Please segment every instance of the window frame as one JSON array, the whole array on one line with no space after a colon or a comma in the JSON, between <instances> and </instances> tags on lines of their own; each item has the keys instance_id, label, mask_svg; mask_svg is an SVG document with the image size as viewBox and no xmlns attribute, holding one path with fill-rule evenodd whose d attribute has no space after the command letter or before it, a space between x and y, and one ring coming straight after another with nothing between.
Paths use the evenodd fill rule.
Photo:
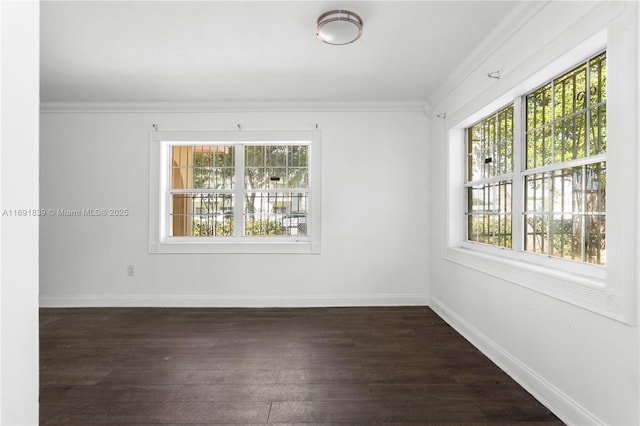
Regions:
<instances>
[{"instance_id":1,"label":"window frame","mask_svg":"<svg viewBox=\"0 0 640 426\"><path fill-rule=\"evenodd\" d=\"M588 216L604 216L606 221L606 212L588 212L585 205L582 210L563 212L553 211L550 205L548 211L540 212L528 209L525 197L527 193L526 185L529 178L541 175L547 175L544 180L549 184L549 191L553 185L553 175L558 172L563 172L569 169L581 168L583 181L581 192L585 190L586 179L585 174L588 167L607 163L607 152L590 153L594 143L590 138L592 112L600 110L603 106L606 115L607 101L602 101L591 104L591 94L585 94L583 108L560 116L556 111L557 105L555 101L556 91L556 83L564 77L570 78L571 74L583 67L585 74L585 91L591 93L592 88L590 74L592 61L603 55L607 58L607 49L603 49L592 54L534 88L523 94L519 98L522 110L521 119L520 147L522 153L518 163L521 182L520 187L522 199L522 209L520 219L521 232L519 236L522 240L520 247L527 253L532 253L556 259L564 259L570 262L576 262L580 265L592 265L596 268L577 266L577 272L598 276L604 279L604 270L605 264L592 263L585 261L586 239L586 224ZM544 216L551 224L551 217L560 215L580 216L581 220L581 260L576 260L558 257L542 251L538 252L526 249L527 240L525 232L525 224L528 216ZM557 159L554 154L556 139L551 144L551 153L547 164L536 164L530 165L527 156L528 136L546 128L554 135L559 125L566 121L574 119L584 113L584 127L585 151L584 156L570 159ZM528 130L527 103L528 97L549 86L552 103L550 112L551 116L549 122ZM546 234L547 240L551 237L551 228L549 224ZM547 202L551 203L551 196ZM551 245L547 242L550 250ZM606 248L604 252L606 259Z\"/></svg>"},{"instance_id":2,"label":"window frame","mask_svg":"<svg viewBox=\"0 0 640 426\"><path fill-rule=\"evenodd\" d=\"M465 161L464 165L466 172L464 187L466 193L480 186L492 186L505 184L511 186L511 203L507 209L496 212L489 210L482 210L480 214L473 213L473 209L469 207L469 197L467 194L465 205L465 214L470 221L476 215L493 216L510 216L509 226L511 230L509 246L492 243L485 243L469 239L469 224L465 229L465 241L474 244L480 244L503 249L511 249L513 246L513 224L514 220L513 209L513 194L514 170L515 165L514 156L514 146L516 142L516 137L512 126L511 133L511 167L502 174L498 173L488 177L482 176L478 179L473 180L472 166L470 163L472 155L471 150L472 142L469 137L473 127L494 118L499 122L499 116L507 110L512 108L511 119L515 124L515 109L514 102L511 102L506 105L502 106L481 119L477 121L465 129L465 138L464 143ZM497 145L505 144L505 140L497 141Z\"/></svg>"},{"instance_id":3,"label":"window frame","mask_svg":"<svg viewBox=\"0 0 640 426\"><path fill-rule=\"evenodd\" d=\"M606 52L606 46L578 59L571 65L563 68L555 67L554 73L531 87L525 86L514 95L507 104L491 110L480 118L464 126L464 190L470 188L479 183L506 181L510 180L512 191L511 222L511 248L469 240L467 226L463 232L462 247L507 257L514 260L520 259L537 265L550 267L573 274L593 278L597 284L605 280L605 265L593 264L570 259L552 256L546 253L534 252L525 249L525 217L527 213L525 203L525 178L542 172L551 173L568 167L590 165L608 161L606 153L598 154L577 159L528 168L526 154L527 131L526 126L526 107L527 97L541 88L553 82L576 68L588 63L592 59ZM474 181L468 181L469 142L468 132L471 127L503 111L513 104L513 125L512 168L511 172L493 177ZM464 204L465 215L469 215L467 197ZM585 115L591 111L585 106ZM554 117L552 121L558 120Z\"/></svg>"},{"instance_id":4,"label":"window frame","mask_svg":"<svg viewBox=\"0 0 640 426\"><path fill-rule=\"evenodd\" d=\"M236 132L222 131L201 132L163 131L155 130L150 132L150 193L149 216L149 253L304 253L315 254L320 253L321 137L320 131L277 132L273 131L240 131ZM298 237L286 236L243 236L236 226L236 235L227 237L213 236L170 236L170 219L171 210L169 201L172 191L170 187L171 165L170 151L172 146L181 145L208 145L218 145L226 144L236 146L235 158L242 157L235 164L236 170L238 163L244 165L244 147L248 145L308 145L308 189L307 212L307 235ZM236 223L243 224L244 196L242 202L235 205L234 219ZM247 190L236 174L233 192L244 194Z\"/></svg>"},{"instance_id":5,"label":"window frame","mask_svg":"<svg viewBox=\"0 0 640 426\"><path fill-rule=\"evenodd\" d=\"M465 175L462 184L464 201L459 205L465 218L459 234L461 238L459 247L490 255L499 256L506 260L525 262L540 272L539 268L550 268L552 275L560 277L566 277L571 281L590 286L600 287L604 285L606 274L606 266L586 263L569 259L550 256L546 254L528 251L524 250L524 176L529 175L532 171L525 168L525 154L523 144L524 129L522 119L518 120L514 117L524 117L524 104L528 92L516 96L513 100L514 108L513 171L507 176L512 176L511 184L512 190L512 226L512 247L504 247L472 241L467 238L467 184ZM467 145L467 139L466 135L467 125L458 130L464 133L459 137L466 153ZM465 160L463 167L465 174L467 166ZM563 75L564 71L560 71L557 76ZM584 161L592 161L589 157Z\"/></svg>"},{"instance_id":6,"label":"window frame","mask_svg":"<svg viewBox=\"0 0 640 426\"><path fill-rule=\"evenodd\" d=\"M630 90L638 90L637 71L633 61L637 59L636 40L630 41L623 25L613 23L574 44L566 44L550 52L540 52L531 58L532 63L512 70L508 78L447 116L443 122L446 142L447 186L447 221L443 259L499 279L537 292L627 324L636 324L635 290L637 233L635 210L628 208L630 202L634 207L639 198L626 190L630 183L639 182L636 169L623 166L629 157L636 158L639 149L624 142L638 137L638 131L634 116L637 112L636 100L628 95ZM604 266L589 264L517 250L489 246L466 241L466 193L463 189L467 171L461 159L465 157L465 129L514 100L514 116L522 117L514 125L514 133L519 139L523 134L524 113L523 104L527 94L606 49L607 55L607 212L616 211L615 221L607 215L607 260ZM521 143L514 143L514 161L525 161ZM514 197L514 216L523 210L523 197ZM523 188L522 173L514 173L514 187ZM522 235L521 220L513 220L513 234ZM630 22L621 16L620 21Z\"/></svg>"}]
</instances>

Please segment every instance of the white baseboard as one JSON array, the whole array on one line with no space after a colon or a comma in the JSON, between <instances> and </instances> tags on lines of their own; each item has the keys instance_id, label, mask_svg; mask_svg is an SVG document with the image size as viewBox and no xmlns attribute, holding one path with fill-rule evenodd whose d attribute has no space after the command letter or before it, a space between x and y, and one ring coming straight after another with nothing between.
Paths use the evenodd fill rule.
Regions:
<instances>
[{"instance_id":1,"label":"white baseboard","mask_svg":"<svg viewBox=\"0 0 640 426\"><path fill-rule=\"evenodd\" d=\"M565 394L496 343L437 299L430 296L429 305L438 315L510 376L520 385L549 409L564 422L570 425L603 425L603 422L575 401Z\"/></svg>"},{"instance_id":2,"label":"white baseboard","mask_svg":"<svg viewBox=\"0 0 640 426\"><path fill-rule=\"evenodd\" d=\"M427 306L428 300L426 295L415 294L411 295L395 295L379 294L381 295L353 296L297 296L283 297L261 296L225 296L191 295L186 296L178 295L145 296L141 295L123 296L52 296L40 295L40 307L46 308L79 307L244 307L248 308L281 307L336 307L359 306Z\"/></svg>"}]
</instances>

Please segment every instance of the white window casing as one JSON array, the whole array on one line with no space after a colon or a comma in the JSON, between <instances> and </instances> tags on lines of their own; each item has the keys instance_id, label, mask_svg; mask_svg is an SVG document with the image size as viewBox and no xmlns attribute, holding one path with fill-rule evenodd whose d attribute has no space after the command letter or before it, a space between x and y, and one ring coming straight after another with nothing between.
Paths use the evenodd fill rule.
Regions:
<instances>
[{"instance_id":1,"label":"white window casing","mask_svg":"<svg viewBox=\"0 0 640 426\"><path fill-rule=\"evenodd\" d=\"M233 132L223 131L199 132L177 131L151 131L150 136L150 192L149 215L149 253L305 253L316 254L320 252L321 136L319 131L276 132L244 131ZM263 146L267 145L286 146L307 145L308 165L308 183L304 193L306 204L306 235L279 236L265 235L257 236L245 235L244 197L247 192L270 193L278 191L247 189L244 182L244 147ZM170 188L171 173L171 147L182 146L222 146L232 146L235 150L235 159L234 184L232 189L206 189L178 190ZM233 215L235 230L231 235L219 236L173 236L170 225L172 214L169 199L174 194L189 194L198 192L210 196L221 194L234 197L235 203ZM303 190L286 188L285 192L298 193Z\"/></svg>"},{"instance_id":2,"label":"white window casing","mask_svg":"<svg viewBox=\"0 0 640 426\"><path fill-rule=\"evenodd\" d=\"M638 174L635 160L638 156L638 130L636 114L638 110L637 43L627 29L635 24L620 16L578 44L551 52L540 52L531 59L538 65L537 71L512 70L512 74L522 76L520 82L512 80L502 93L489 91L484 94L486 102L479 108L472 105L480 105L479 98L447 115L445 133L447 141L447 245L443 253L444 259L555 298L625 323L632 324L636 322L635 296L637 276L636 258L638 227L636 216ZM465 187L467 175L464 159L467 154L465 147L465 129L509 102L514 102L514 116L521 118L514 121L514 134L518 139L513 148L514 162L523 160L523 97L541 85L604 50L607 54L607 153L603 155L576 161L572 166L606 160L607 174L607 213L606 224L607 256L605 265L595 265L527 252L519 244L510 249L468 242L466 238L466 202ZM522 221L518 216L525 210L523 196L513 197L513 236L523 236ZM513 174L513 187L523 190L525 172ZM539 66L545 57L549 58L544 66ZM493 93L491 98L486 97L488 93Z\"/></svg>"}]
</instances>

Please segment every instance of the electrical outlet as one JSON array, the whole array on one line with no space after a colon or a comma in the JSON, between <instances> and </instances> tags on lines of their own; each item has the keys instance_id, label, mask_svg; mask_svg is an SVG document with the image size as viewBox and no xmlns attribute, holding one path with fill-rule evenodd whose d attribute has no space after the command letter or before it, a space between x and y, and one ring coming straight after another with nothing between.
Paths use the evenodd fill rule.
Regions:
<instances>
[{"instance_id":1,"label":"electrical outlet","mask_svg":"<svg viewBox=\"0 0 640 426\"><path fill-rule=\"evenodd\" d=\"M127 275L130 276L134 276L134 265L130 264L131 265L127 265Z\"/></svg>"}]
</instances>

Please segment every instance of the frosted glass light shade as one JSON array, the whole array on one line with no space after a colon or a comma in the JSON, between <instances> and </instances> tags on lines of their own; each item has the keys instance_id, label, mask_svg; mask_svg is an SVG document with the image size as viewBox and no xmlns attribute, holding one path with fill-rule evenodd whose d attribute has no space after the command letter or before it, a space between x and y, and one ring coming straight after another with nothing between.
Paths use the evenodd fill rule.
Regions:
<instances>
[{"instance_id":1,"label":"frosted glass light shade","mask_svg":"<svg viewBox=\"0 0 640 426\"><path fill-rule=\"evenodd\" d=\"M322 14L317 21L317 30L316 35L318 39L328 44L337 45L343 45L352 43L361 37L363 26L362 19L356 14L352 12L343 10L335 10Z\"/></svg>"}]
</instances>

